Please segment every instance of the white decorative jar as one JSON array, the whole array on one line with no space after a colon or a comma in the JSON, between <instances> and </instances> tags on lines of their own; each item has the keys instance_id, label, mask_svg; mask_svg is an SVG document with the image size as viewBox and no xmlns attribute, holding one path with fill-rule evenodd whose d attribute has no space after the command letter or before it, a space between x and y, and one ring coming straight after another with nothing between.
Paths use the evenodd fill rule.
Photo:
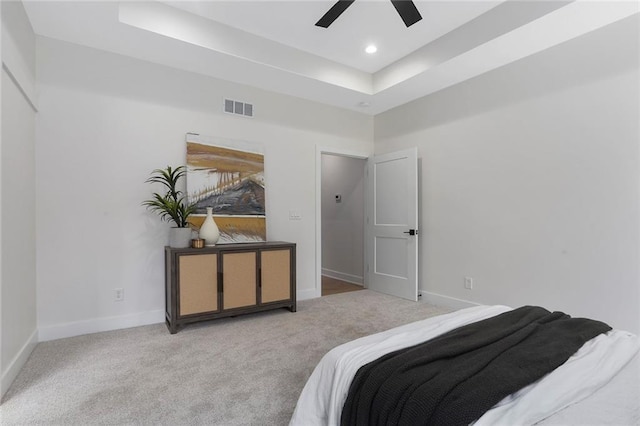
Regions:
<instances>
[{"instance_id":1,"label":"white decorative jar","mask_svg":"<svg viewBox=\"0 0 640 426\"><path fill-rule=\"evenodd\" d=\"M213 218L212 213L212 207L206 207L207 215L203 223L200 228L199 235L200 238L205 240L205 246L214 246L218 241L220 236L219 229Z\"/></svg>"}]
</instances>

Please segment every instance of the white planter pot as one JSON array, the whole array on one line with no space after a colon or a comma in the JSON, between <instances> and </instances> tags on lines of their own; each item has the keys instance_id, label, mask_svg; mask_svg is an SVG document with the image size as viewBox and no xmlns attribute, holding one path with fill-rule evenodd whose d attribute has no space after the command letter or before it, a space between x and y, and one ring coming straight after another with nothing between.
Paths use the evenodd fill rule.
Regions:
<instances>
[{"instance_id":1,"label":"white planter pot","mask_svg":"<svg viewBox=\"0 0 640 426\"><path fill-rule=\"evenodd\" d=\"M190 246L192 235L192 231L190 227L183 228L173 227L170 230L169 239L169 243L170 247L175 248L186 248Z\"/></svg>"}]
</instances>

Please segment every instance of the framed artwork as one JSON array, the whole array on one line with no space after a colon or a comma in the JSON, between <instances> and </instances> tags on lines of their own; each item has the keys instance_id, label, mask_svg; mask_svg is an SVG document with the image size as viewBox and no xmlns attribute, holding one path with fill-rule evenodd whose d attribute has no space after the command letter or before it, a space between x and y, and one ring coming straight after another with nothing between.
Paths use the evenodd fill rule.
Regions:
<instances>
[{"instance_id":1,"label":"framed artwork","mask_svg":"<svg viewBox=\"0 0 640 426\"><path fill-rule=\"evenodd\" d=\"M264 150L262 145L249 142L223 139L191 134L187 134L187 191L189 203L196 203L196 214L191 216L190 222L197 227L201 225L206 215L206 207L212 207L214 219L220 231L219 243L257 242L266 240L265 190L264 171Z\"/></svg>"}]
</instances>

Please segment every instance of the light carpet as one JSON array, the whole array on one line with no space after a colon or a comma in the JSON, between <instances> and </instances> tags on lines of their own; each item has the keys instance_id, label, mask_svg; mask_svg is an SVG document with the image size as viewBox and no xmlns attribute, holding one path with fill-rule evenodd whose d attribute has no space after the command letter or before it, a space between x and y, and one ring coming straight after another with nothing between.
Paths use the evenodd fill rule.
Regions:
<instances>
[{"instance_id":1,"label":"light carpet","mask_svg":"<svg viewBox=\"0 0 640 426\"><path fill-rule=\"evenodd\" d=\"M190 325L171 336L164 324L153 325L62 339L38 344L24 367L7 393L0 408L0 424L8 425L287 425L303 386L321 357L333 347L356 338L450 311L424 303L417 303L365 290L298 302L298 312L292 313L284 309Z\"/></svg>"}]
</instances>

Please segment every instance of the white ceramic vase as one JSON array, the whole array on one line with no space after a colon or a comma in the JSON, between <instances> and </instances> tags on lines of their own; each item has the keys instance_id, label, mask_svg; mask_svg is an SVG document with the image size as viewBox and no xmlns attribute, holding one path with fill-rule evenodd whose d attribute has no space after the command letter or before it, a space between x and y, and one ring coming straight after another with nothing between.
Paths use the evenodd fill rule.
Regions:
<instances>
[{"instance_id":1,"label":"white ceramic vase","mask_svg":"<svg viewBox=\"0 0 640 426\"><path fill-rule=\"evenodd\" d=\"M199 237L205 240L205 246L214 246L218 241L220 236L219 229L213 218L212 213L212 208L207 206L207 215L201 227L200 226Z\"/></svg>"}]
</instances>

